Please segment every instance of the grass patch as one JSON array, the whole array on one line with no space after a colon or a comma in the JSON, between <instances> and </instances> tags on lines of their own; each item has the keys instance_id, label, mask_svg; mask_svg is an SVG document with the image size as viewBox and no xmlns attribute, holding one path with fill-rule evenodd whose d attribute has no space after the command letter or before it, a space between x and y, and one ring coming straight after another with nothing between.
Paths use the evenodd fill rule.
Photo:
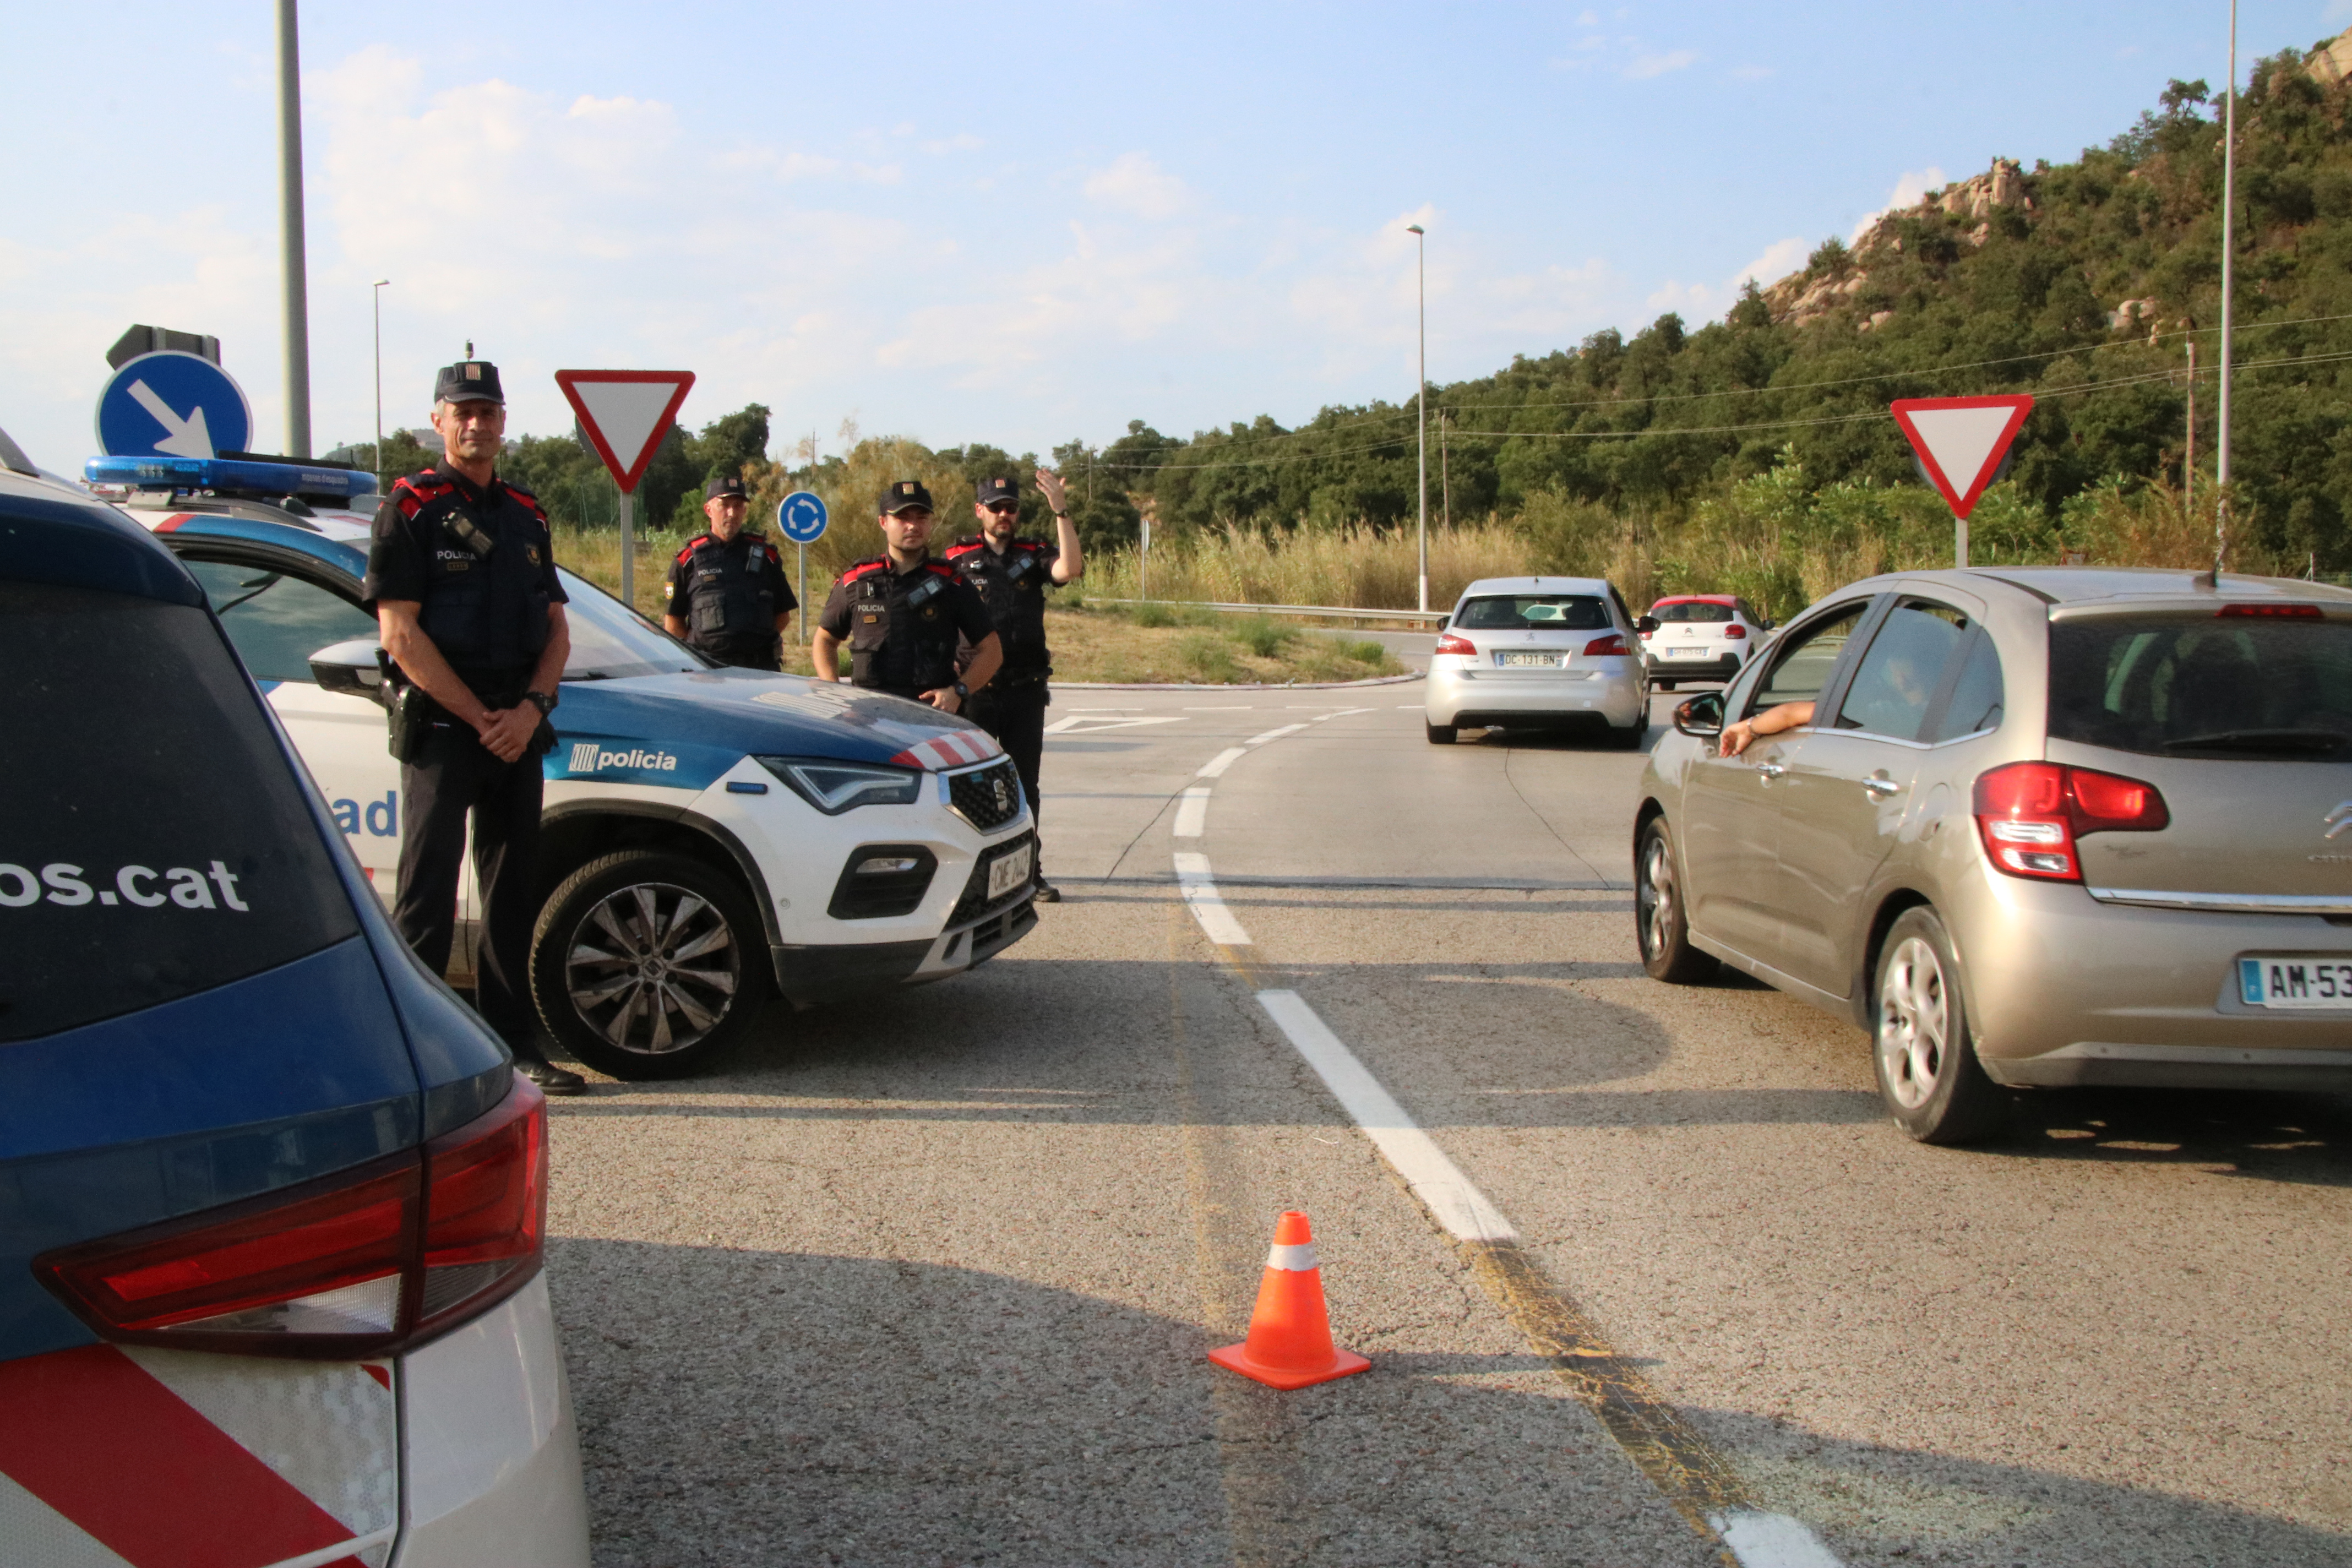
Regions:
<instances>
[{"instance_id":1,"label":"grass patch","mask_svg":"<svg viewBox=\"0 0 2352 1568\"><path fill-rule=\"evenodd\" d=\"M1269 616L1259 616L1232 625L1230 636L1259 658L1277 658L1297 634L1291 628L1281 626Z\"/></svg>"}]
</instances>

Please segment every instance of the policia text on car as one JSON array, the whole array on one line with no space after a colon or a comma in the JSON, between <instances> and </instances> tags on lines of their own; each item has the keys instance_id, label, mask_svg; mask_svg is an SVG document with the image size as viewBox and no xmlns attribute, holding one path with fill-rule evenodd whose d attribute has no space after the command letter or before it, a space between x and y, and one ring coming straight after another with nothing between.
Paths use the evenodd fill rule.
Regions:
<instances>
[{"instance_id":1,"label":"policia text on car","mask_svg":"<svg viewBox=\"0 0 2352 1568\"><path fill-rule=\"evenodd\" d=\"M1016 765L1034 818L1040 806L1039 775L1051 665L1043 613L1047 589L1075 581L1084 571L1080 544L1068 512L1063 479L1041 468L1034 478L1056 521L1055 544L1019 538L1020 507L1016 482L1006 477L980 481L974 509L982 532L954 542L946 558L985 600L1003 650L1003 668L984 691L976 691L965 711L970 719L994 736ZM1058 894L1039 872L1037 899L1057 902ZM959 657L970 658L974 650L967 645Z\"/></svg>"},{"instance_id":2,"label":"policia text on car","mask_svg":"<svg viewBox=\"0 0 2352 1568\"><path fill-rule=\"evenodd\" d=\"M852 564L836 580L812 636L811 655L818 679L837 680L839 649L847 643L852 654L853 685L919 700L954 714L995 675L1003 660L1002 647L982 598L956 571L928 553L933 516L930 495L920 482L902 479L888 486L881 496L879 522L887 547L885 554ZM956 658L960 640L971 644L970 662L959 675Z\"/></svg>"},{"instance_id":3,"label":"policia text on car","mask_svg":"<svg viewBox=\"0 0 2352 1568\"><path fill-rule=\"evenodd\" d=\"M495 477L506 416L497 366L467 360L439 372L431 422L444 441L444 458L430 469L397 479L376 515L362 595L377 618L393 679L394 751L401 761L402 841L394 921L435 974L446 969L455 932L460 864L470 815L483 933L476 963L478 1011L512 1049L519 1069L550 1093L580 1093L583 1079L543 1060L528 980L543 779L541 759L555 742L545 715L554 708L570 642L547 518L534 498Z\"/></svg>"},{"instance_id":4,"label":"policia text on car","mask_svg":"<svg viewBox=\"0 0 2352 1568\"><path fill-rule=\"evenodd\" d=\"M799 603L786 581L780 552L768 540L744 527L749 505L745 487L739 477L722 475L707 482L704 509L712 527L677 552L665 583L664 629L720 664L772 671L780 669L779 644Z\"/></svg>"}]
</instances>

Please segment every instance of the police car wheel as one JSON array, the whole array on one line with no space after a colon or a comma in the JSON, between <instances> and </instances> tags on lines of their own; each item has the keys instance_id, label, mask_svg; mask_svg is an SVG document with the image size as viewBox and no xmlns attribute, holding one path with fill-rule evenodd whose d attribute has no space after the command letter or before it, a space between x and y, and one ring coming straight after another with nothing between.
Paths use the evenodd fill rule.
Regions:
<instances>
[{"instance_id":1,"label":"police car wheel","mask_svg":"<svg viewBox=\"0 0 2352 1568\"><path fill-rule=\"evenodd\" d=\"M531 983L541 1017L556 1039L589 1067L622 1079L670 1078L693 1072L745 1030L764 999L765 940L756 915L732 877L690 857L635 849L603 857L578 868L560 885L541 910L531 953Z\"/></svg>"}]
</instances>

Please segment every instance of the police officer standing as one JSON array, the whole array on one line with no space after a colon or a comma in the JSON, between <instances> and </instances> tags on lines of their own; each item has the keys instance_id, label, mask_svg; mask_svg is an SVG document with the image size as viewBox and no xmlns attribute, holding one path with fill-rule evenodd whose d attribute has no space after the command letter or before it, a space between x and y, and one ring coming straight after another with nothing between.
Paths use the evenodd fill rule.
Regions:
<instances>
[{"instance_id":1,"label":"police officer standing","mask_svg":"<svg viewBox=\"0 0 2352 1568\"><path fill-rule=\"evenodd\" d=\"M1002 669L984 691L976 693L967 711L971 719L995 737L1015 763L1034 819L1040 813L1039 773L1051 668L1044 618L1045 594L1052 586L1066 584L1083 574L1083 559L1061 478L1041 468L1034 478L1056 521L1056 544L1018 537L1020 506L1016 482L1008 477L980 481L974 509L982 531L953 542L946 559L975 588L988 606L1004 651ZM1039 871L1036 898L1041 901L1059 901L1058 894Z\"/></svg>"},{"instance_id":2,"label":"police officer standing","mask_svg":"<svg viewBox=\"0 0 2352 1568\"><path fill-rule=\"evenodd\" d=\"M919 480L894 481L881 495L879 522L887 545L885 554L855 563L837 578L813 633L811 653L818 679L837 679L839 649L846 642L853 655L852 684L929 703L950 714L961 711L965 701L989 683L1002 661L1001 644L981 596L952 568L929 555L933 513L930 493ZM959 676L957 652L960 639L972 644L971 661Z\"/></svg>"},{"instance_id":3,"label":"police officer standing","mask_svg":"<svg viewBox=\"0 0 2352 1568\"><path fill-rule=\"evenodd\" d=\"M780 642L799 603L786 580L780 552L760 534L745 529L750 501L740 477L722 476L707 481L704 507L711 530L689 542L675 557L665 584L664 629L723 665L772 671L780 669Z\"/></svg>"},{"instance_id":4,"label":"police officer standing","mask_svg":"<svg viewBox=\"0 0 2352 1568\"><path fill-rule=\"evenodd\" d=\"M519 1070L550 1094L583 1093L583 1079L543 1059L528 980L543 778L541 759L553 740L545 717L555 706L570 642L547 518L533 496L496 478L506 416L497 366L469 359L439 371L431 423L445 443L443 458L429 469L396 480L375 517L363 595L402 683L418 690L395 699L406 724L395 724L403 831L394 924L436 976L446 968L455 934L460 863L470 816L483 927L476 964L478 1012L509 1044Z\"/></svg>"}]
</instances>

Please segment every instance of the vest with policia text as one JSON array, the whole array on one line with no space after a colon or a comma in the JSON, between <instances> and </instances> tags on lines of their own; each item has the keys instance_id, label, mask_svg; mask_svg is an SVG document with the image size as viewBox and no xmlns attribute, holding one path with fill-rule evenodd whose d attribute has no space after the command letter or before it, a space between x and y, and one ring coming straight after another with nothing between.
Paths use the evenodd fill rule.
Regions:
<instances>
[{"instance_id":1,"label":"vest with policia text","mask_svg":"<svg viewBox=\"0 0 2352 1568\"><path fill-rule=\"evenodd\" d=\"M856 563L842 574L836 592L845 596L848 624L846 639L853 653L852 682L858 687L910 694L951 685L957 678L955 660L960 628L952 596L962 584L952 568L939 561L928 561L911 573L894 572L887 556Z\"/></svg>"},{"instance_id":2,"label":"vest with policia text","mask_svg":"<svg viewBox=\"0 0 2352 1568\"><path fill-rule=\"evenodd\" d=\"M1004 660L995 684L1013 685L1044 679L1052 673L1044 616L1045 593L1055 585L1050 573L1059 552L1055 547L1032 540L1014 538L1001 553L989 548L981 535L957 540L947 551L947 559L977 591L987 606L1003 647Z\"/></svg>"},{"instance_id":3,"label":"vest with policia text","mask_svg":"<svg viewBox=\"0 0 2352 1568\"><path fill-rule=\"evenodd\" d=\"M526 672L535 664L549 637L546 563L551 549L547 518L533 495L495 479L476 500L445 473L428 470L396 479L389 499L425 545L430 557L419 625L444 658L468 685Z\"/></svg>"},{"instance_id":4,"label":"vest with policia text","mask_svg":"<svg viewBox=\"0 0 2352 1568\"><path fill-rule=\"evenodd\" d=\"M757 534L743 532L730 542L708 532L690 542L675 558L669 612L687 621L689 645L702 646L746 640L773 642L782 564L777 549Z\"/></svg>"}]
</instances>

